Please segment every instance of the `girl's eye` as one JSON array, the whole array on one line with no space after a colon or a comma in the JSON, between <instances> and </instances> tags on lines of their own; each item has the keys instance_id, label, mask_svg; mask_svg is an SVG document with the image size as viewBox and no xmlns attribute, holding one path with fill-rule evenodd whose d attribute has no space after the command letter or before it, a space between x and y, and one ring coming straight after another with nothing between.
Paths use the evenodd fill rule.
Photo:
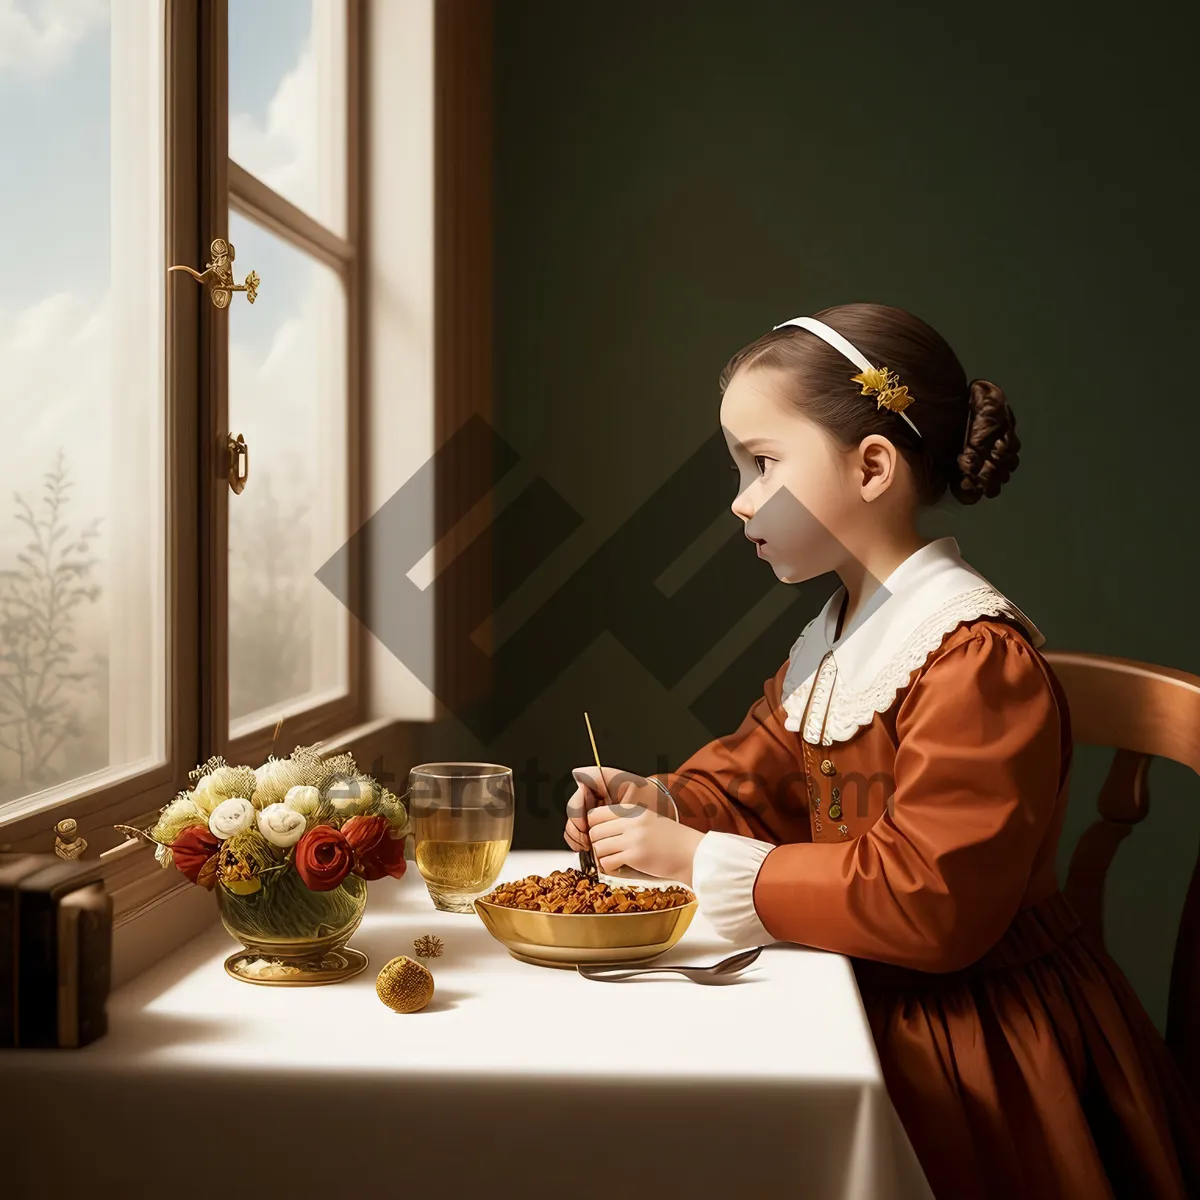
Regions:
<instances>
[{"instance_id":1,"label":"girl's eye","mask_svg":"<svg viewBox=\"0 0 1200 1200\"><path fill-rule=\"evenodd\" d=\"M760 475L765 474L765 465L768 460L765 456L759 455L754 457L754 462L759 471Z\"/></svg>"}]
</instances>

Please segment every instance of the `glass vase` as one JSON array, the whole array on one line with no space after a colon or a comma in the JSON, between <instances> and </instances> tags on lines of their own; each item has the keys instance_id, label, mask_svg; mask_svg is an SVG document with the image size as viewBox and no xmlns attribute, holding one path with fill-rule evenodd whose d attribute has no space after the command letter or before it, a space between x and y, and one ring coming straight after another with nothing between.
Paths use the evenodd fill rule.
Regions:
<instances>
[{"instance_id":1,"label":"glass vase","mask_svg":"<svg viewBox=\"0 0 1200 1200\"><path fill-rule=\"evenodd\" d=\"M260 889L247 895L231 893L220 881L215 886L219 913L225 928L244 948L225 960L225 969L232 977L247 982L285 986L306 986L337 982L362 972L369 963L366 955L346 945L360 924L366 905L367 883L352 873L334 890L311 891L291 863L284 870L264 876Z\"/></svg>"}]
</instances>

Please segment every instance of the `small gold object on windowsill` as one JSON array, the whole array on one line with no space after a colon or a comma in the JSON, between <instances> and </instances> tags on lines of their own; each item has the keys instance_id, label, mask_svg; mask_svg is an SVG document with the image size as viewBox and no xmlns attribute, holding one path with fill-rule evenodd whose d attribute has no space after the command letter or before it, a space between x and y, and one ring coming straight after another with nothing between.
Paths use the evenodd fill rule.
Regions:
<instances>
[{"instance_id":1,"label":"small gold object on windowsill","mask_svg":"<svg viewBox=\"0 0 1200 1200\"><path fill-rule=\"evenodd\" d=\"M377 979L376 990L382 1002L394 1011L400 1013L410 1013L425 1008L432 998L434 991L434 981L431 972L422 964L403 955L392 959L382 968Z\"/></svg>"},{"instance_id":2,"label":"small gold object on windowsill","mask_svg":"<svg viewBox=\"0 0 1200 1200\"><path fill-rule=\"evenodd\" d=\"M83 855L89 843L77 833L78 828L76 820L66 817L55 825L55 852L57 856L65 860L77 860Z\"/></svg>"},{"instance_id":3,"label":"small gold object on windowsill","mask_svg":"<svg viewBox=\"0 0 1200 1200\"><path fill-rule=\"evenodd\" d=\"M203 272L199 272L186 265L169 266L168 271L183 271L208 288L213 305L220 309L228 308L233 292L245 292L249 303L255 303L260 277L253 269L246 275L243 285L235 284L232 269L232 263L236 257L233 245L222 238L214 238L210 245L211 258Z\"/></svg>"}]
</instances>

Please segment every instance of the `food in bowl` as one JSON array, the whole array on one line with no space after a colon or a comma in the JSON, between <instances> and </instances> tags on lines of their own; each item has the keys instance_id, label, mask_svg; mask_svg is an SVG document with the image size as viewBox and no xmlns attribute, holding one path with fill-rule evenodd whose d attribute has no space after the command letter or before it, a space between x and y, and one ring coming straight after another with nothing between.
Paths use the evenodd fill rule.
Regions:
<instances>
[{"instance_id":1,"label":"food in bowl","mask_svg":"<svg viewBox=\"0 0 1200 1200\"><path fill-rule=\"evenodd\" d=\"M576 869L553 872L548 876L531 875L514 882L501 884L481 899L486 903L523 910L567 915L641 913L681 907L692 902L696 897L687 889L676 884L660 888L612 887Z\"/></svg>"}]
</instances>

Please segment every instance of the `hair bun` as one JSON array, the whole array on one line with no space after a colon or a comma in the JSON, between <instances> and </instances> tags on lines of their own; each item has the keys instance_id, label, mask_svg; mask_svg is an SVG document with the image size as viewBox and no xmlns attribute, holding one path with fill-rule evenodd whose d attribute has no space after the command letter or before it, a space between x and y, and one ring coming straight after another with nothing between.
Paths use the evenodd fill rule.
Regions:
<instances>
[{"instance_id":1,"label":"hair bun","mask_svg":"<svg viewBox=\"0 0 1200 1200\"><path fill-rule=\"evenodd\" d=\"M977 378L969 384L968 401L969 413L963 447L956 460L958 474L957 483L952 479L949 490L962 504L973 504L983 497L994 498L1018 466L1020 443L1015 430L1016 422L1003 390L996 384Z\"/></svg>"}]
</instances>

